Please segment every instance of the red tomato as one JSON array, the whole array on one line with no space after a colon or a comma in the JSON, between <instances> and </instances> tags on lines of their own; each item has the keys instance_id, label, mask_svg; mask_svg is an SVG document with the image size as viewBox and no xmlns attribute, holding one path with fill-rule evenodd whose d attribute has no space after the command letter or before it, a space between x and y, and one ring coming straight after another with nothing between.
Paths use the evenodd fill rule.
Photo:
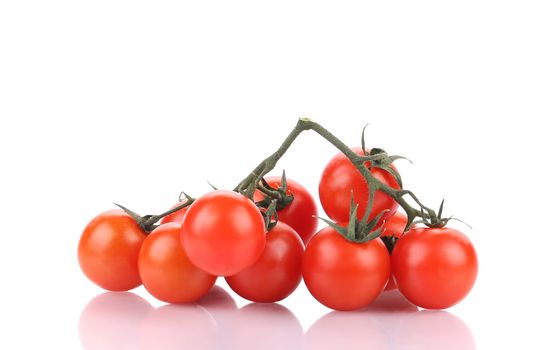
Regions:
<instances>
[{"instance_id":1,"label":"red tomato","mask_svg":"<svg viewBox=\"0 0 558 350\"><path fill-rule=\"evenodd\" d=\"M246 269L238 274L225 278L228 285L239 295L246 299L256 302L275 302L284 299L294 291L301 281L301 265L304 248L302 241L294 229L282 222L278 222L272 230L268 232L266 244L264 251L256 263Z\"/></svg>"},{"instance_id":2,"label":"red tomato","mask_svg":"<svg viewBox=\"0 0 558 350\"><path fill-rule=\"evenodd\" d=\"M187 256L180 242L180 223L168 223L160 226L150 233L146 239L141 249L138 262L140 275L143 283L148 292L156 298L162 301L172 303L183 303L196 301L208 292L215 282L216 277L205 272L193 265Z\"/></svg>"},{"instance_id":3,"label":"red tomato","mask_svg":"<svg viewBox=\"0 0 558 350\"><path fill-rule=\"evenodd\" d=\"M393 216L392 216L384 222L383 227L384 231L381 236L394 236L400 238L404 231L405 227L407 223L407 215L399 212L395 212Z\"/></svg>"},{"instance_id":4,"label":"red tomato","mask_svg":"<svg viewBox=\"0 0 558 350\"><path fill-rule=\"evenodd\" d=\"M220 190L208 193L197 199L189 208L184 219L181 231L181 242L188 256L194 265L213 275L220 276L230 276L240 272L256 262L264 250L266 238L264 220L257 206L247 198L235 192Z\"/></svg>"},{"instance_id":5,"label":"red tomato","mask_svg":"<svg viewBox=\"0 0 558 350\"><path fill-rule=\"evenodd\" d=\"M385 222L383 227L385 231L381 235L388 237L393 235L397 238L400 238L404 231L405 227L407 223L407 217L404 213L397 212ZM388 283L385 288L386 291L396 289L397 287L393 274L391 274Z\"/></svg>"},{"instance_id":6,"label":"red tomato","mask_svg":"<svg viewBox=\"0 0 558 350\"><path fill-rule=\"evenodd\" d=\"M141 285L141 281L137 264L140 248L146 236L144 232L132 217L123 211L119 210L110 210L95 217L85 228L80 239L78 247L78 258L80 266L85 275L93 282L103 288L112 291L126 291Z\"/></svg>"},{"instance_id":7,"label":"red tomato","mask_svg":"<svg viewBox=\"0 0 558 350\"><path fill-rule=\"evenodd\" d=\"M188 210L189 206L186 207L178 210L173 213L166 216L161 219L161 224L167 224L165 223L175 222L182 223L186 212ZM179 202L172 206L174 207L171 208L175 208L180 205L184 204L184 202Z\"/></svg>"},{"instance_id":8,"label":"red tomato","mask_svg":"<svg viewBox=\"0 0 558 350\"><path fill-rule=\"evenodd\" d=\"M327 215L335 222L348 222L350 214L350 210L351 198L354 193L354 201L358 206L357 215L359 219L363 217L365 213L369 194L368 187L365 179L357 169L343 153L339 153L327 164L322 174L319 186L319 194L321 203ZM384 210L390 210L384 214L383 219L387 219L395 213L398 206L397 202L386 194L378 190L375 194L374 201L370 218L374 218ZM383 183L393 188L399 189L400 188L395 178L385 170L373 167L370 171L374 177ZM363 155L362 149L353 148L354 152Z\"/></svg>"},{"instance_id":9,"label":"red tomato","mask_svg":"<svg viewBox=\"0 0 558 350\"><path fill-rule=\"evenodd\" d=\"M347 239L330 227L326 227L317 233L310 241L303 256L302 272L305 284L312 295L320 302L330 308L343 311L358 309L370 304L381 292L386 285L390 274L390 256L384 244L379 238L363 243L352 242Z\"/></svg>"},{"instance_id":10,"label":"red tomato","mask_svg":"<svg viewBox=\"0 0 558 350\"><path fill-rule=\"evenodd\" d=\"M287 179L287 194L293 195L294 198L292 202L282 209L278 211L278 216L279 220L291 226L298 234L302 239L305 244L309 241L312 236L316 231L318 225L317 208L315 201L307 189L294 180ZM265 178L268 184L274 188L279 188L281 184L281 177L274 176ZM254 200L259 201L263 199L262 194L257 190L254 195Z\"/></svg>"},{"instance_id":11,"label":"red tomato","mask_svg":"<svg viewBox=\"0 0 558 350\"><path fill-rule=\"evenodd\" d=\"M429 309L443 309L453 306L463 299L473 287L477 275L478 265L476 252L470 240L463 234L455 229L447 228L412 228L398 241L392 253L392 271L395 277L399 289L406 298L417 306Z\"/></svg>"}]
</instances>

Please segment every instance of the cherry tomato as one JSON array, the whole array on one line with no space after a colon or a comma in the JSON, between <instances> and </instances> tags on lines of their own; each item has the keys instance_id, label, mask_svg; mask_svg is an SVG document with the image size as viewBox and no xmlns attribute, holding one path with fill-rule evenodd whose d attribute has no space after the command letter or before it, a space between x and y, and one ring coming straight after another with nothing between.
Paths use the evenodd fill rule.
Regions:
<instances>
[{"instance_id":1,"label":"cherry tomato","mask_svg":"<svg viewBox=\"0 0 558 350\"><path fill-rule=\"evenodd\" d=\"M395 236L398 240L404 232L405 227L407 223L407 217L404 213L397 212L384 223L383 227L385 231L382 234L382 236L388 237L391 236ZM386 291L396 289L397 287L393 274L390 274L390 277L388 283L385 288Z\"/></svg>"},{"instance_id":2,"label":"cherry tomato","mask_svg":"<svg viewBox=\"0 0 558 350\"><path fill-rule=\"evenodd\" d=\"M180 224L175 222L158 226L146 239L141 249L138 262L140 275L143 283L148 292L159 300L171 303L183 303L196 301L209 291L215 282L216 277L207 273L193 265L187 256L180 242Z\"/></svg>"},{"instance_id":3,"label":"cherry tomato","mask_svg":"<svg viewBox=\"0 0 558 350\"><path fill-rule=\"evenodd\" d=\"M80 239L78 247L78 258L81 269L90 280L104 289L112 291L126 291L141 285L141 281L137 264L140 248L146 236L144 232L132 217L123 211L119 210L110 210L95 217L85 228Z\"/></svg>"},{"instance_id":4,"label":"cherry tomato","mask_svg":"<svg viewBox=\"0 0 558 350\"><path fill-rule=\"evenodd\" d=\"M279 220L291 226L298 234L306 244L315 232L318 226L317 211L317 207L313 198L307 189L294 180L287 179L287 194L293 195L293 201L279 211L278 209L278 216ZM270 186L274 188L279 188L281 184L281 177L272 176L264 178ZM259 201L263 199L262 195L258 190L254 196L254 200Z\"/></svg>"},{"instance_id":5,"label":"cherry tomato","mask_svg":"<svg viewBox=\"0 0 558 350\"><path fill-rule=\"evenodd\" d=\"M161 224L167 224L165 223L175 222L182 223L186 212L188 210L189 206L186 207L178 210L173 213L166 216L161 219ZM178 206L183 204L183 202L178 202L171 208L175 208Z\"/></svg>"},{"instance_id":6,"label":"cherry tomato","mask_svg":"<svg viewBox=\"0 0 558 350\"><path fill-rule=\"evenodd\" d=\"M364 310L368 311L369 310L373 312L388 312L393 313L396 319L400 314L407 313L411 313L419 311L418 307L410 302L397 290L393 290L381 294L374 302L364 309Z\"/></svg>"},{"instance_id":7,"label":"cherry tomato","mask_svg":"<svg viewBox=\"0 0 558 350\"><path fill-rule=\"evenodd\" d=\"M343 311L358 309L370 304L381 292L386 285L390 274L390 256L384 244L379 238L363 243L352 242L347 239L330 227L326 227L317 233L310 241L303 256L302 272L304 281L310 292L318 301L330 308Z\"/></svg>"},{"instance_id":8,"label":"cherry tomato","mask_svg":"<svg viewBox=\"0 0 558 350\"><path fill-rule=\"evenodd\" d=\"M218 276L230 276L240 272L256 262L264 250L266 238L264 221L259 209L253 202L241 195L231 191L218 190L206 194L195 201L189 208L184 219L181 231L181 242L192 263L210 274Z\"/></svg>"},{"instance_id":9,"label":"cherry tomato","mask_svg":"<svg viewBox=\"0 0 558 350\"><path fill-rule=\"evenodd\" d=\"M238 294L244 298L256 302L275 302L284 299L294 291L301 281L301 265L304 248L302 241L294 229L282 222L278 222L276 226L268 232L265 249L259 259L254 264L238 274L225 278L228 285Z\"/></svg>"},{"instance_id":10,"label":"cherry tomato","mask_svg":"<svg viewBox=\"0 0 558 350\"><path fill-rule=\"evenodd\" d=\"M357 215L359 219L363 217L367 206L369 193L367 184L365 179L347 157L343 153L339 153L327 164L322 174L319 186L319 195L322 206L327 214L333 221L340 222L349 222L351 198L353 194L355 202L358 206ZM389 210L383 216L383 220L387 219L395 213L398 206L397 202L386 194L378 190L375 192L374 201L370 218L374 218L384 210ZM373 176L383 183L393 188L399 189L400 188L395 178L385 170L374 167L370 171ZM362 149L353 148L354 152L363 155Z\"/></svg>"},{"instance_id":11,"label":"cherry tomato","mask_svg":"<svg viewBox=\"0 0 558 350\"><path fill-rule=\"evenodd\" d=\"M392 270L399 289L406 298L417 306L429 309L442 309L450 307L456 304L464 298L472 288L476 279L478 268L477 255L471 242L463 233L451 228L412 228L399 239L392 253Z\"/></svg>"},{"instance_id":12,"label":"cherry tomato","mask_svg":"<svg viewBox=\"0 0 558 350\"><path fill-rule=\"evenodd\" d=\"M407 217L405 213L395 212L393 216L392 216L383 223L383 227L384 231L381 236L395 236L396 238L400 238L404 231L405 227L407 223Z\"/></svg>"}]
</instances>

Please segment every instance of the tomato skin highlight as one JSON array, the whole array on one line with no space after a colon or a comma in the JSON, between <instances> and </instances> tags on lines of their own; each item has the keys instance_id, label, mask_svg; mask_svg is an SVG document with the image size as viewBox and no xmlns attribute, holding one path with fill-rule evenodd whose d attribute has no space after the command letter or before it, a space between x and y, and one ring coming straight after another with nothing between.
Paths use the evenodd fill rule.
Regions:
<instances>
[{"instance_id":1,"label":"tomato skin highlight","mask_svg":"<svg viewBox=\"0 0 558 350\"><path fill-rule=\"evenodd\" d=\"M138 287L141 283L137 262L140 249L146 235L141 228L130 215L120 210L111 210L103 213L94 218L86 227L83 232L78 245L78 258L81 269L90 280L102 288L111 291L126 291Z\"/></svg>"},{"instance_id":2,"label":"tomato skin highlight","mask_svg":"<svg viewBox=\"0 0 558 350\"><path fill-rule=\"evenodd\" d=\"M304 281L311 294L324 305L335 310L346 311L358 309L368 305L383 291L390 275L390 259L389 254L384 244L379 238L363 243L351 242L330 227L326 227L317 233L310 241L303 256L302 272Z\"/></svg>"},{"instance_id":3,"label":"tomato skin highlight","mask_svg":"<svg viewBox=\"0 0 558 350\"><path fill-rule=\"evenodd\" d=\"M307 189L297 182L291 179L287 179L287 193L293 195L294 200L282 209L277 211L279 220L291 226L299 235L306 245L312 236L316 232L318 225L318 211L317 206L311 194ZM275 176L265 178L266 182L272 187L278 189L281 184L281 177ZM263 199L261 192L256 191L254 195L254 200L259 201Z\"/></svg>"},{"instance_id":4,"label":"tomato skin highlight","mask_svg":"<svg viewBox=\"0 0 558 350\"><path fill-rule=\"evenodd\" d=\"M162 301L170 303L184 303L196 301L208 292L215 282L216 277L205 272L193 265L187 256L180 242L180 224L175 222L162 225L151 232L144 242L141 249L138 262L140 275L144 286L151 295Z\"/></svg>"},{"instance_id":5,"label":"tomato skin highlight","mask_svg":"<svg viewBox=\"0 0 558 350\"><path fill-rule=\"evenodd\" d=\"M444 309L455 305L467 295L474 285L478 271L478 264L476 252L470 240L460 231L450 228L412 228L399 239L392 253L392 271L397 282L398 288L407 299L419 307L430 309Z\"/></svg>"},{"instance_id":6,"label":"tomato skin highlight","mask_svg":"<svg viewBox=\"0 0 558 350\"><path fill-rule=\"evenodd\" d=\"M226 281L233 291L244 298L256 302L263 302L267 303L276 302L282 300L291 294L297 287L302 279L301 272L302 257L304 252L304 245L301 239L293 228L282 222L278 222L276 226L267 233L267 239L265 248L261 256L254 264L238 274L232 276L226 277Z\"/></svg>"},{"instance_id":7,"label":"tomato skin highlight","mask_svg":"<svg viewBox=\"0 0 558 350\"><path fill-rule=\"evenodd\" d=\"M245 197L233 191L216 190L208 193L198 199L191 205L186 213L181 230L181 243L192 263L201 269L215 276L230 276L238 273L255 263L264 250L266 241L264 220L260 211L254 203Z\"/></svg>"},{"instance_id":8,"label":"tomato skin highlight","mask_svg":"<svg viewBox=\"0 0 558 350\"><path fill-rule=\"evenodd\" d=\"M166 216L161 219L161 225L164 224L173 222L182 223L184 219L184 217L189 207L190 206L187 206ZM172 206L172 210L173 209L185 203L183 202L177 202L176 204Z\"/></svg>"},{"instance_id":9,"label":"tomato skin highlight","mask_svg":"<svg viewBox=\"0 0 558 350\"><path fill-rule=\"evenodd\" d=\"M319 186L319 195L322 206L329 218L336 222L348 222L350 213L351 197L354 195L355 204L358 204L357 217L360 219L364 216L368 201L369 193L366 179L343 153L339 153L332 158L323 170ZM398 207L398 203L382 191L379 190L375 192L373 205L370 219L374 218L384 210L390 210L383 214L382 220L385 220L394 215ZM377 168L373 168L369 171L377 179L388 186L396 189L400 188L395 178L385 170ZM360 155L364 154L361 148L352 148L353 151ZM393 165L391 166L397 171Z\"/></svg>"}]
</instances>

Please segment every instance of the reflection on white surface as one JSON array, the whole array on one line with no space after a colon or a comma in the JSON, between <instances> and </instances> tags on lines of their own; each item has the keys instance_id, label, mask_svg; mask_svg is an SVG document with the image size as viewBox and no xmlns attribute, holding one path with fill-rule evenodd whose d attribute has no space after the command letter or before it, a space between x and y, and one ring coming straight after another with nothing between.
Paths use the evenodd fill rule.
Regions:
<instances>
[{"instance_id":1,"label":"reflection on white surface","mask_svg":"<svg viewBox=\"0 0 558 350\"><path fill-rule=\"evenodd\" d=\"M235 301L225 290L218 286L215 286L197 303L210 312L216 322L218 333L217 331L216 343L219 349L232 349L231 343L232 333L234 329L235 322L234 317L238 309Z\"/></svg>"},{"instance_id":2,"label":"reflection on white surface","mask_svg":"<svg viewBox=\"0 0 558 350\"><path fill-rule=\"evenodd\" d=\"M370 307L356 312L340 312L334 311L327 314L314 323L306 335L305 349L321 349L325 350L334 349L383 349L468 350L475 350L475 341L472 333L465 323L457 317L445 311L419 311L417 307L411 304L397 291L383 293Z\"/></svg>"},{"instance_id":3,"label":"reflection on white surface","mask_svg":"<svg viewBox=\"0 0 558 350\"><path fill-rule=\"evenodd\" d=\"M424 310L402 318L399 323L400 325L399 331L392 338L392 346L396 348L409 349L422 349L441 350L445 349L460 350L473 350L476 348L473 334L463 321L450 313L443 311L430 311Z\"/></svg>"},{"instance_id":4,"label":"reflection on white surface","mask_svg":"<svg viewBox=\"0 0 558 350\"><path fill-rule=\"evenodd\" d=\"M305 335L305 349L318 349L322 350L339 349L361 350L368 349L381 350L388 349L386 340L383 335L379 330L378 320L365 313L357 312L343 312L333 311L318 319L310 328Z\"/></svg>"},{"instance_id":5,"label":"reflection on white surface","mask_svg":"<svg viewBox=\"0 0 558 350\"><path fill-rule=\"evenodd\" d=\"M447 312L441 311L420 311L404 299L397 291L385 293L370 307L356 312L331 312L318 319L304 334L300 323L291 311L279 304L260 304L254 303L238 308L232 297L221 288L216 286L200 302L186 305L167 305L154 309L142 298L132 293L104 293L94 298L84 309L79 321L79 334L84 348L89 350L110 349L236 349L248 350L299 349L352 349L422 349L435 350L442 349L475 350L474 336L462 320Z\"/></svg>"},{"instance_id":6,"label":"reflection on white surface","mask_svg":"<svg viewBox=\"0 0 558 350\"><path fill-rule=\"evenodd\" d=\"M302 349L303 337L303 330L298 320L290 310L283 306L278 304L267 304L251 303L238 310L234 318L234 326L231 330L232 349L239 350L248 349L285 350L283 349L296 350Z\"/></svg>"},{"instance_id":7,"label":"reflection on white surface","mask_svg":"<svg viewBox=\"0 0 558 350\"><path fill-rule=\"evenodd\" d=\"M91 300L83 310L79 320L79 334L83 347L88 350L110 350L135 349L139 348L139 330L142 322L153 309L149 303L135 294L127 292L123 293L117 293L107 292L97 296Z\"/></svg>"},{"instance_id":8,"label":"reflection on white surface","mask_svg":"<svg viewBox=\"0 0 558 350\"><path fill-rule=\"evenodd\" d=\"M139 336L139 350L159 350L163 349L168 350L201 349L219 349L217 341L217 337L218 331L216 322L206 309L196 304L178 305L169 304L158 308L152 311L141 324Z\"/></svg>"}]
</instances>

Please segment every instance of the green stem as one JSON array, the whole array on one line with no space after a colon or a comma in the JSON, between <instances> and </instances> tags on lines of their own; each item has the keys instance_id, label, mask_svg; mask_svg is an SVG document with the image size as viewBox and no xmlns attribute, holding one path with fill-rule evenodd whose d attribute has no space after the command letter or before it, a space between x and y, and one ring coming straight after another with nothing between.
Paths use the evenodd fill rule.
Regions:
<instances>
[{"instance_id":1,"label":"green stem","mask_svg":"<svg viewBox=\"0 0 558 350\"><path fill-rule=\"evenodd\" d=\"M307 118L300 118L293 129L277 150L264 160L245 178L233 190L253 199L254 192L259 189L271 197L277 197L278 193L274 191L267 191L259 185L262 178L274 168L279 160L287 151L296 139L303 131L312 130L325 139L334 146L347 157L366 180L369 191L369 197L365 213L359 223L359 227L366 227L371 215L375 193L378 189L391 197L405 210L408 220L406 230L410 227L415 218L419 217L430 220L433 225L443 224L448 221L437 216L435 211L422 204L414 193L408 190L395 189L381 182L372 175L366 164L371 161L378 160L388 155L384 153L362 156L356 153L334 135L319 124ZM196 200L185 194L187 201L159 215L141 217L140 223L146 230L150 231L160 219L192 204ZM420 209L415 208L405 200L404 195L410 196ZM368 232L361 232L357 235L367 236Z\"/></svg>"},{"instance_id":2,"label":"green stem","mask_svg":"<svg viewBox=\"0 0 558 350\"><path fill-rule=\"evenodd\" d=\"M408 190L395 189L383 183L374 177L366 166L367 162L385 157L385 154L371 155L362 156L356 153L334 135L319 124L307 118L301 118L282 144L275 152L265 159L243 180L233 190L252 198L254 192L262 178L275 167L279 159L283 156L294 141L304 130L312 130L321 136L334 146L346 156L363 176L367 183L369 190L369 197L365 213L361 220L362 228L369 221L372 210L373 203L376 190L380 190L395 200L406 212L408 219L408 228L416 217L425 217L434 223L439 220L434 210L423 205L418 199L415 194ZM417 209L407 202L403 196L408 195L419 205L421 209Z\"/></svg>"},{"instance_id":3,"label":"green stem","mask_svg":"<svg viewBox=\"0 0 558 350\"><path fill-rule=\"evenodd\" d=\"M195 199L187 195L186 196L187 200L184 201L179 205L173 208L168 210L161 214L157 215L149 216L148 219L143 222L144 227L148 228L148 229L158 222L162 218L180 210L192 204L195 200Z\"/></svg>"},{"instance_id":4,"label":"green stem","mask_svg":"<svg viewBox=\"0 0 558 350\"><path fill-rule=\"evenodd\" d=\"M274 168L280 158L283 156L294 141L303 131L308 129L303 124L301 118L296 126L287 137L277 151L272 154L261 162L250 174L235 187L233 191L239 192L252 199L257 186L265 174L266 174Z\"/></svg>"},{"instance_id":5,"label":"green stem","mask_svg":"<svg viewBox=\"0 0 558 350\"><path fill-rule=\"evenodd\" d=\"M280 192L268 189L263 186L257 185L257 190L274 199L280 200L281 198L282 197Z\"/></svg>"}]
</instances>

